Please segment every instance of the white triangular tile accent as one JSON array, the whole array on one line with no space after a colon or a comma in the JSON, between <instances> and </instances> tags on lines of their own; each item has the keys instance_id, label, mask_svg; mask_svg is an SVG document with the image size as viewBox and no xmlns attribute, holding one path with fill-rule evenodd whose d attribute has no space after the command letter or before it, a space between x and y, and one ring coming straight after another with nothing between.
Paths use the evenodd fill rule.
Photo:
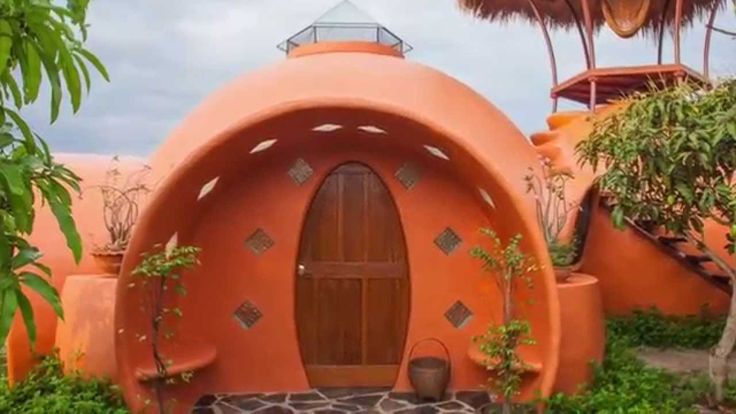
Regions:
<instances>
[{"instance_id":1,"label":"white triangular tile accent","mask_svg":"<svg viewBox=\"0 0 736 414\"><path fill-rule=\"evenodd\" d=\"M259 142L252 150L251 148L250 154L252 154L267 150L277 142L277 139L269 139Z\"/></svg>"},{"instance_id":2,"label":"white triangular tile accent","mask_svg":"<svg viewBox=\"0 0 736 414\"><path fill-rule=\"evenodd\" d=\"M385 130L373 125L365 125L361 126L358 126L357 129L368 133L377 134L388 134Z\"/></svg>"},{"instance_id":3,"label":"white triangular tile accent","mask_svg":"<svg viewBox=\"0 0 736 414\"><path fill-rule=\"evenodd\" d=\"M176 231L167 242L164 250L166 255L169 256L173 250L174 249L178 246L178 234Z\"/></svg>"},{"instance_id":4,"label":"white triangular tile accent","mask_svg":"<svg viewBox=\"0 0 736 414\"><path fill-rule=\"evenodd\" d=\"M319 132L330 132L338 130L343 128L343 126L342 125L327 123L312 128L312 131Z\"/></svg>"},{"instance_id":5,"label":"white triangular tile accent","mask_svg":"<svg viewBox=\"0 0 736 414\"><path fill-rule=\"evenodd\" d=\"M431 154L436 157L446 160L450 159L448 155L447 155L441 150L440 149L433 146L428 145L424 145L425 149Z\"/></svg>"},{"instance_id":6,"label":"white triangular tile accent","mask_svg":"<svg viewBox=\"0 0 736 414\"><path fill-rule=\"evenodd\" d=\"M491 208L495 209L495 203L494 203L492 198L488 192L481 188L477 188L481 196L485 202L491 206Z\"/></svg>"}]
</instances>

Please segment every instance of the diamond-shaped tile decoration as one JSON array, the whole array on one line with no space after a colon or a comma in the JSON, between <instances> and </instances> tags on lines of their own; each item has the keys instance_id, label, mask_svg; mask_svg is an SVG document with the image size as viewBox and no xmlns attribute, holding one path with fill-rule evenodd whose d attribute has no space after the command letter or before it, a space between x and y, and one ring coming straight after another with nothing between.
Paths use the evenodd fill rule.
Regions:
<instances>
[{"instance_id":1,"label":"diamond-shaped tile decoration","mask_svg":"<svg viewBox=\"0 0 736 414\"><path fill-rule=\"evenodd\" d=\"M307 181L313 174L313 170L309 164L303 159L299 158L295 162L288 172L289 176L294 180L294 182L300 185Z\"/></svg>"},{"instance_id":2,"label":"diamond-shaped tile decoration","mask_svg":"<svg viewBox=\"0 0 736 414\"><path fill-rule=\"evenodd\" d=\"M435 244L447 255L449 255L455 251L462 242L462 239L452 228L448 227L440 233L434 241Z\"/></svg>"},{"instance_id":3,"label":"diamond-shaped tile decoration","mask_svg":"<svg viewBox=\"0 0 736 414\"><path fill-rule=\"evenodd\" d=\"M418 182L421 177L421 170L415 165L411 163L405 163L399 168L395 174L395 176L402 185L408 190L412 189Z\"/></svg>"},{"instance_id":4,"label":"diamond-shaped tile decoration","mask_svg":"<svg viewBox=\"0 0 736 414\"><path fill-rule=\"evenodd\" d=\"M216 186L219 180L219 176L214 178L202 186L198 195L197 199L198 201L200 200L210 193Z\"/></svg>"},{"instance_id":5,"label":"diamond-shaped tile decoration","mask_svg":"<svg viewBox=\"0 0 736 414\"><path fill-rule=\"evenodd\" d=\"M261 319L263 315L261 311L250 301L246 300L245 302L238 307L234 313L234 317L240 324L243 329L250 329Z\"/></svg>"},{"instance_id":6,"label":"diamond-shaped tile decoration","mask_svg":"<svg viewBox=\"0 0 736 414\"><path fill-rule=\"evenodd\" d=\"M459 329L463 328L473 317L472 311L459 300L458 300L446 311L444 315L449 322L456 328Z\"/></svg>"},{"instance_id":7,"label":"diamond-shaped tile decoration","mask_svg":"<svg viewBox=\"0 0 736 414\"><path fill-rule=\"evenodd\" d=\"M275 244L273 240L263 229L259 228L255 231L246 239L245 244L254 254L258 255L262 254Z\"/></svg>"}]
</instances>

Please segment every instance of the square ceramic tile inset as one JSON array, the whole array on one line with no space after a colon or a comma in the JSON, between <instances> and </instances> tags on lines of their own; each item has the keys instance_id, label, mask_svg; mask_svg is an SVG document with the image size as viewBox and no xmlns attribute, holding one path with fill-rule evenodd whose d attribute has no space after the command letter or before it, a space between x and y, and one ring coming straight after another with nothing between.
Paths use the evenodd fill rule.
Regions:
<instances>
[{"instance_id":1,"label":"square ceramic tile inset","mask_svg":"<svg viewBox=\"0 0 736 414\"><path fill-rule=\"evenodd\" d=\"M421 172L419 168L415 165L410 163L406 163L400 167L395 174L395 176L400 183L408 190L412 189L419 181L421 177Z\"/></svg>"},{"instance_id":2,"label":"square ceramic tile inset","mask_svg":"<svg viewBox=\"0 0 736 414\"><path fill-rule=\"evenodd\" d=\"M235 319L239 322L242 328L247 330L252 328L263 316L262 312L250 301L246 301L235 311L234 315Z\"/></svg>"},{"instance_id":3,"label":"square ceramic tile inset","mask_svg":"<svg viewBox=\"0 0 736 414\"><path fill-rule=\"evenodd\" d=\"M440 233L434 241L435 244L447 255L452 254L458 247L462 242L462 240L456 232L452 228L448 227Z\"/></svg>"},{"instance_id":4,"label":"square ceramic tile inset","mask_svg":"<svg viewBox=\"0 0 736 414\"><path fill-rule=\"evenodd\" d=\"M263 229L259 228L254 232L246 239L245 244L253 253L257 255L261 255L273 246L275 242L273 240Z\"/></svg>"},{"instance_id":5,"label":"square ceramic tile inset","mask_svg":"<svg viewBox=\"0 0 736 414\"><path fill-rule=\"evenodd\" d=\"M313 170L309 164L303 159L299 158L295 162L293 166L289 169L288 174L293 180L296 184L300 185L307 181L313 174Z\"/></svg>"},{"instance_id":6,"label":"square ceramic tile inset","mask_svg":"<svg viewBox=\"0 0 736 414\"><path fill-rule=\"evenodd\" d=\"M460 329L462 328L472 319L473 315L472 311L468 308L460 301L458 300L445 312L444 316L455 328Z\"/></svg>"}]
</instances>

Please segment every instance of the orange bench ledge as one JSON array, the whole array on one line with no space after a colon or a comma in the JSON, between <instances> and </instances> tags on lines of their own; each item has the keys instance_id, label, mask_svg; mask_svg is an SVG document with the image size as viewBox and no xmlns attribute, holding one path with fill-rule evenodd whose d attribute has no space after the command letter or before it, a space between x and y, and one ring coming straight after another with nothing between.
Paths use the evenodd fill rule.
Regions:
<instances>
[{"instance_id":1,"label":"orange bench ledge","mask_svg":"<svg viewBox=\"0 0 736 414\"><path fill-rule=\"evenodd\" d=\"M479 348L477 344L472 343L468 349L467 354L472 361L478 365L488 369L488 360L487 356L482 353ZM518 368L523 368L526 373L538 373L542 372L543 366L541 362L537 361L530 360L521 355L521 358L524 362L525 366L523 367L519 366Z\"/></svg>"},{"instance_id":2,"label":"orange bench ledge","mask_svg":"<svg viewBox=\"0 0 736 414\"><path fill-rule=\"evenodd\" d=\"M203 342L188 342L172 344L171 349L166 349L162 351L164 358L173 362L167 369L167 377L173 377L189 371L193 371L200 370L210 365L215 361L217 354L217 350L213 345ZM159 376L154 362L151 356L150 361L146 361L143 365L138 367L135 372L136 378L141 382L153 380Z\"/></svg>"}]
</instances>

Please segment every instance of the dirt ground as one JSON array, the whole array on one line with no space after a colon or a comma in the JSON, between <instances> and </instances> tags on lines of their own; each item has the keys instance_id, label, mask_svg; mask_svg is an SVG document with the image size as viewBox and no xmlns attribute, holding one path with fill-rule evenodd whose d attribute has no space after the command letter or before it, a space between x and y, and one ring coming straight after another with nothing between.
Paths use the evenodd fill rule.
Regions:
<instances>
[{"instance_id":1,"label":"dirt ground","mask_svg":"<svg viewBox=\"0 0 736 414\"><path fill-rule=\"evenodd\" d=\"M663 369L673 373L681 374L698 372L708 374L708 350L668 349L660 349L643 347L636 350L637 357L650 366ZM733 372L736 368L736 359L732 358L729 362L729 371Z\"/></svg>"}]
</instances>

